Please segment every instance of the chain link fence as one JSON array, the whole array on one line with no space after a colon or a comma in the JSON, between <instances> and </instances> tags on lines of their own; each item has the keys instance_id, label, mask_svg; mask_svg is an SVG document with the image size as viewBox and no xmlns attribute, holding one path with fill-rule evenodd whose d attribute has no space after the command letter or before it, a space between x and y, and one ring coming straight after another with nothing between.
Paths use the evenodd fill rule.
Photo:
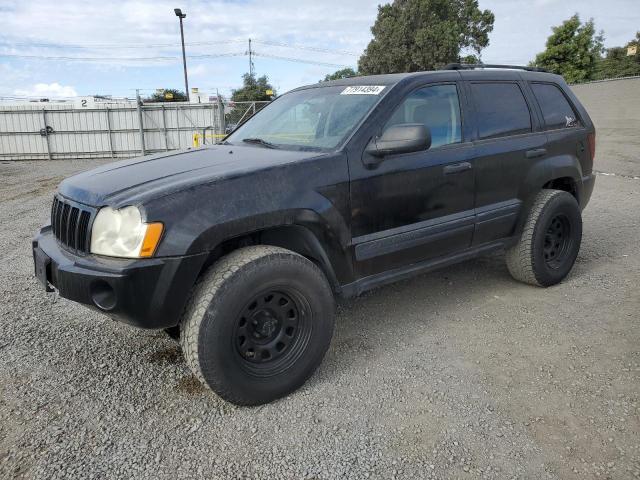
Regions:
<instances>
[{"instance_id":1,"label":"chain link fence","mask_svg":"<svg viewBox=\"0 0 640 480\"><path fill-rule=\"evenodd\" d=\"M271 102L267 101L261 101L259 102L231 102L227 103L225 111L225 118L227 134L263 108Z\"/></svg>"}]
</instances>

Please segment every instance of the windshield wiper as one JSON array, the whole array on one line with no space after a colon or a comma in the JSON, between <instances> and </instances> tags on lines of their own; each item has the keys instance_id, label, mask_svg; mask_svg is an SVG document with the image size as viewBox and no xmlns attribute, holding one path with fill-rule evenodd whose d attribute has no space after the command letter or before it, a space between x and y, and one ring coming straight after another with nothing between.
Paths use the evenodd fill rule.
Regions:
<instances>
[{"instance_id":1,"label":"windshield wiper","mask_svg":"<svg viewBox=\"0 0 640 480\"><path fill-rule=\"evenodd\" d=\"M258 144L268 148L276 149L280 148L278 146L263 139L259 138L244 138L242 141L246 143Z\"/></svg>"}]
</instances>

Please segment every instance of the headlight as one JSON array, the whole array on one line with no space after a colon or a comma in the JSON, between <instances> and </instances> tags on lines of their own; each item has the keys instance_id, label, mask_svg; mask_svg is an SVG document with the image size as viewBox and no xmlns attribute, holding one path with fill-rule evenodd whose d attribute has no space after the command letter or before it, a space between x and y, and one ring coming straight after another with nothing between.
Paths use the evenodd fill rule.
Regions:
<instances>
[{"instance_id":1,"label":"headlight","mask_svg":"<svg viewBox=\"0 0 640 480\"><path fill-rule=\"evenodd\" d=\"M143 223L139 209L133 205L116 210L108 206L100 209L94 221L91 234L91 244L90 249L91 253L108 256L134 258L151 257L154 253L161 237L163 228L162 223Z\"/></svg>"}]
</instances>

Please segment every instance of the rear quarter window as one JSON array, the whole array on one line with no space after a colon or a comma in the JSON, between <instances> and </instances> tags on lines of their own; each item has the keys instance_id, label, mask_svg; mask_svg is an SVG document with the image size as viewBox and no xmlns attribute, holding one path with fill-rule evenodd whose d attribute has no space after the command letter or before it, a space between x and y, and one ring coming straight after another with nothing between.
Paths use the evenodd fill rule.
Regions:
<instances>
[{"instance_id":1,"label":"rear quarter window","mask_svg":"<svg viewBox=\"0 0 640 480\"><path fill-rule=\"evenodd\" d=\"M544 121L547 129L567 128L574 127L579 125L576 114L567 99L558 86L552 84L536 83L532 83L531 87L535 97L542 111Z\"/></svg>"},{"instance_id":2,"label":"rear quarter window","mask_svg":"<svg viewBox=\"0 0 640 480\"><path fill-rule=\"evenodd\" d=\"M497 83L472 83L471 88L476 109L476 115L478 127L478 134L481 139L494 138L531 132L532 128L530 111L520 87L515 83Z\"/></svg>"}]
</instances>

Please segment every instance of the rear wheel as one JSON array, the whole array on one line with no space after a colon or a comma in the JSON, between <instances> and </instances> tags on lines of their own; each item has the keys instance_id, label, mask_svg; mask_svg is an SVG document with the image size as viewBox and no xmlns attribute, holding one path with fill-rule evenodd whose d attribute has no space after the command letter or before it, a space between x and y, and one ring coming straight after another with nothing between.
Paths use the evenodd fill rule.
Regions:
<instances>
[{"instance_id":1,"label":"rear wheel","mask_svg":"<svg viewBox=\"0 0 640 480\"><path fill-rule=\"evenodd\" d=\"M573 266L580 248L582 233L582 222L580 209L574 197L569 193L558 190L543 190L536 197L527 218L521 237L516 245L507 251L506 258L508 269L514 278L523 282L540 286L550 286L558 283L565 278Z\"/></svg>"},{"instance_id":2,"label":"rear wheel","mask_svg":"<svg viewBox=\"0 0 640 480\"><path fill-rule=\"evenodd\" d=\"M237 250L220 260L205 273L196 286L182 322L180 339L187 362L197 377L225 400L242 405L252 405L265 403L287 394L302 385L319 365L330 343L333 331L334 302L332 292L324 275L317 266L307 259L293 252L281 248L268 246L254 246Z\"/></svg>"}]
</instances>

